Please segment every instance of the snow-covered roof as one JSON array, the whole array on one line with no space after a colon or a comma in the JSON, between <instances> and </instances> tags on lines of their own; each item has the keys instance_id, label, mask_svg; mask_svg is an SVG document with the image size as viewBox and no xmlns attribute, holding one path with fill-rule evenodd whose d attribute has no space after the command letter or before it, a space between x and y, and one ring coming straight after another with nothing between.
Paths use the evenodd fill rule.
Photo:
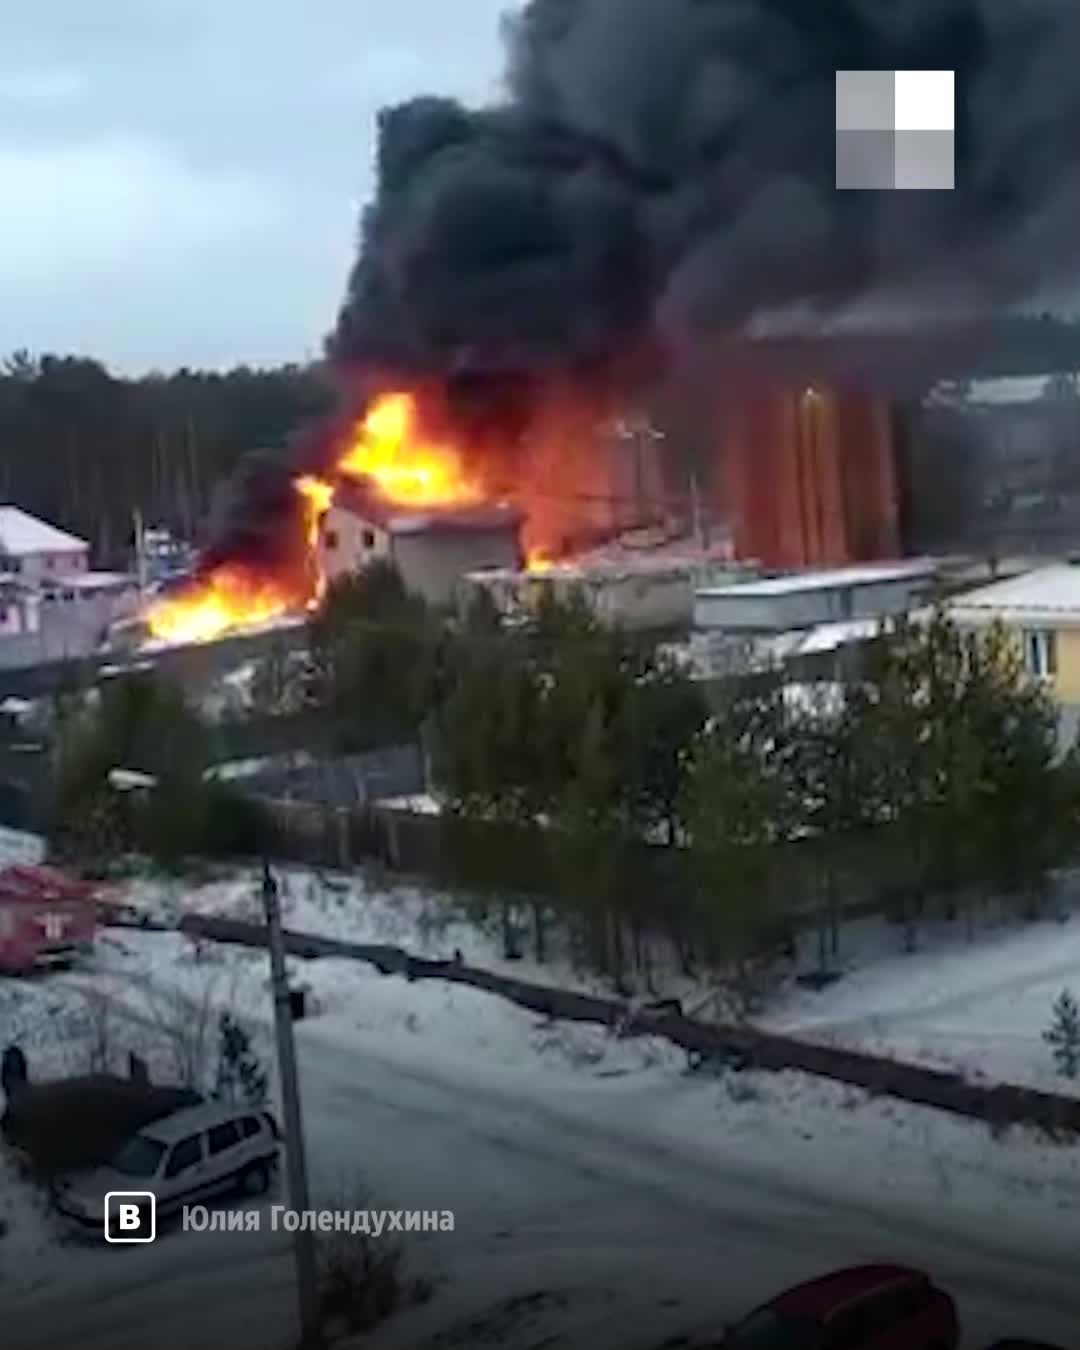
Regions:
<instances>
[{"instance_id":1,"label":"snow-covered roof","mask_svg":"<svg viewBox=\"0 0 1080 1350\"><path fill-rule=\"evenodd\" d=\"M1052 380L1059 377L1049 374L1042 375L1005 377L972 381L968 390L968 401L979 404L1004 406L1034 402L1044 397Z\"/></svg>"},{"instance_id":2,"label":"snow-covered roof","mask_svg":"<svg viewBox=\"0 0 1080 1350\"><path fill-rule=\"evenodd\" d=\"M1019 622L1045 621L1053 623L1072 622L1080 623L1080 561L1056 563L987 585L955 597L947 608L956 620Z\"/></svg>"},{"instance_id":3,"label":"snow-covered roof","mask_svg":"<svg viewBox=\"0 0 1080 1350\"><path fill-rule=\"evenodd\" d=\"M88 543L13 506L0 506L0 552L10 557L20 557L40 553L69 553L88 551Z\"/></svg>"},{"instance_id":4,"label":"snow-covered roof","mask_svg":"<svg viewBox=\"0 0 1080 1350\"><path fill-rule=\"evenodd\" d=\"M883 621L880 617L866 619L831 622L760 638L752 639L756 651L773 659L783 661L799 656L832 652L850 644L870 641L880 635Z\"/></svg>"},{"instance_id":5,"label":"snow-covered roof","mask_svg":"<svg viewBox=\"0 0 1080 1350\"><path fill-rule=\"evenodd\" d=\"M809 591L831 589L932 577L936 574L937 565L931 558L868 565L803 571L767 579L738 582L734 584L700 589L697 595L712 598L729 598L750 599L779 596Z\"/></svg>"}]
</instances>

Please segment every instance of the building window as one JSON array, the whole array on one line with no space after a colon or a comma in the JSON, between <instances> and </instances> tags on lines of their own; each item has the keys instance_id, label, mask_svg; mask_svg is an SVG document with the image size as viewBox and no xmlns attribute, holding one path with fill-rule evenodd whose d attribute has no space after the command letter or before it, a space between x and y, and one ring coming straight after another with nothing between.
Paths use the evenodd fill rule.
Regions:
<instances>
[{"instance_id":1,"label":"building window","mask_svg":"<svg viewBox=\"0 0 1080 1350\"><path fill-rule=\"evenodd\" d=\"M1057 674L1057 658L1056 633L1051 630L1027 630L1024 634L1024 658L1025 666L1029 674L1038 679L1052 679Z\"/></svg>"},{"instance_id":2,"label":"building window","mask_svg":"<svg viewBox=\"0 0 1080 1350\"><path fill-rule=\"evenodd\" d=\"M365 549L372 549L375 547L376 539L374 531L370 529L364 529L362 535L362 542Z\"/></svg>"},{"instance_id":3,"label":"building window","mask_svg":"<svg viewBox=\"0 0 1080 1350\"><path fill-rule=\"evenodd\" d=\"M327 550L332 551L337 549L339 540L337 532L333 530L327 530L324 535L324 543Z\"/></svg>"}]
</instances>

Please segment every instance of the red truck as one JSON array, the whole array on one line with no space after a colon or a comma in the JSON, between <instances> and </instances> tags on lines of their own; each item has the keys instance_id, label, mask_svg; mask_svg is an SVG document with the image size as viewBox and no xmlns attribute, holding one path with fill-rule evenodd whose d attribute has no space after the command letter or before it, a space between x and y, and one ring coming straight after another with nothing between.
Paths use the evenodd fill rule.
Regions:
<instances>
[{"instance_id":1,"label":"red truck","mask_svg":"<svg viewBox=\"0 0 1080 1350\"><path fill-rule=\"evenodd\" d=\"M43 967L68 964L92 947L97 925L97 894L93 884L75 880L50 867L16 864L0 870L0 973L25 974Z\"/></svg>"}]
</instances>

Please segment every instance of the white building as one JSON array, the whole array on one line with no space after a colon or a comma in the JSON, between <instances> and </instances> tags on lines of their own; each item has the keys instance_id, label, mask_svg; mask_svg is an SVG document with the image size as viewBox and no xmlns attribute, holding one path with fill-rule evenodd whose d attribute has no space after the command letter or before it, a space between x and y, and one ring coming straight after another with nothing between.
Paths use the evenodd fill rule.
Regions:
<instances>
[{"instance_id":1,"label":"white building","mask_svg":"<svg viewBox=\"0 0 1080 1350\"><path fill-rule=\"evenodd\" d=\"M111 622L134 615L141 601L136 578L127 574L89 571L89 544L12 506L0 508L0 669L12 669L88 656L100 646Z\"/></svg>"},{"instance_id":2,"label":"white building","mask_svg":"<svg viewBox=\"0 0 1080 1350\"><path fill-rule=\"evenodd\" d=\"M319 555L324 575L331 581L358 572L377 559L394 563L408 588L438 607L453 604L462 577L477 569L517 568L521 561L520 541L521 514L514 508L495 506L408 509L388 506L362 491L346 485L337 489L333 503L320 524Z\"/></svg>"},{"instance_id":3,"label":"white building","mask_svg":"<svg viewBox=\"0 0 1080 1350\"><path fill-rule=\"evenodd\" d=\"M89 543L57 528L13 506L0 506L0 573L14 575L32 587L49 579L87 572L89 563Z\"/></svg>"}]
</instances>

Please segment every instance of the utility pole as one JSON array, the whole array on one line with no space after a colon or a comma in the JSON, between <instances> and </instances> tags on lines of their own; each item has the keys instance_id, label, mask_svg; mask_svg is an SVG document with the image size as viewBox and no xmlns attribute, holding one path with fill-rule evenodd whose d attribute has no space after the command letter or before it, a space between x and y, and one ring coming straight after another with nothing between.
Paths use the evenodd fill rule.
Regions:
<instances>
[{"instance_id":1,"label":"utility pole","mask_svg":"<svg viewBox=\"0 0 1080 1350\"><path fill-rule=\"evenodd\" d=\"M692 532L696 543L703 553L708 549L710 542L702 509L701 497L698 479L696 472L692 472L690 476L690 491L692 526Z\"/></svg>"},{"instance_id":2,"label":"utility pole","mask_svg":"<svg viewBox=\"0 0 1080 1350\"><path fill-rule=\"evenodd\" d=\"M142 514L137 506L133 513L134 542L139 593L141 599L145 599L146 595L148 578L147 573L147 562L145 546L145 535Z\"/></svg>"},{"instance_id":3,"label":"utility pole","mask_svg":"<svg viewBox=\"0 0 1080 1350\"><path fill-rule=\"evenodd\" d=\"M275 1020L286 1144L289 1199L291 1208L302 1216L309 1207L309 1194L301 1108L293 1032L292 1013L287 977L278 888L268 862L263 862L262 898L267 922ZM314 1236L313 1231L304 1229L302 1219L294 1235L294 1255L300 1318L301 1350L322 1350L323 1342L319 1313Z\"/></svg>"}]
</instances>

